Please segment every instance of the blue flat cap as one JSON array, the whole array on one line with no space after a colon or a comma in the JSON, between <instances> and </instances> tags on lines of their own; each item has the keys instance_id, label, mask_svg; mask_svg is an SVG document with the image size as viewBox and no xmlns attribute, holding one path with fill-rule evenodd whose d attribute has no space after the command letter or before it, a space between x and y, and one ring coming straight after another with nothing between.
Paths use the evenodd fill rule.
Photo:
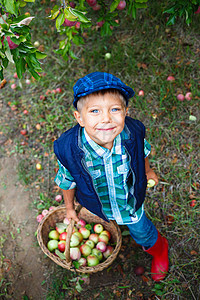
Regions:
<instances>
[{"instance_id":1,"label":"blue flat cap","mask_svg":"<svg viewBox=\"0 0 200 300\"><path fill-rule=\"evenodd\" d=\"M79 79L76 83L73 88L74 94L74 99L73 104L76 109L77 107L77 102L80 97L88 95L94 92L96 92L100 90L110 89L111 88L116 89L123 94L126 100L127 104L129 99L134 96L135 93L132 88L131 88L124 83L118 78L111 74L103 72L93 72Z\"/></svg>"}]
</instances>

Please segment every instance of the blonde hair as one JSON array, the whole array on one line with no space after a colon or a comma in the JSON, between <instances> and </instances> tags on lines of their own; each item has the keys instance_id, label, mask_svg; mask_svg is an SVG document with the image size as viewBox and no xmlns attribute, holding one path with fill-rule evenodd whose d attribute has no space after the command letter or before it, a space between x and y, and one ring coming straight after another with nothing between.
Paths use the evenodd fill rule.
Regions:
<instances>
[{"instance_id":1,"label":"blonde hair","mask_svg":"<svg viewBox=\"0 0 200 300\"><path fill-rule=\"evenodd\" d=\"M86 100L91 96L97 96L101 95L103 96L107 93L108 93L116 97L117 96L119 97L121 101L123 106L124 106L124 109L127 105L127 102L124 96L116 89L113 89L109 88L111 89L106 89L97 91L85 96L80 97L80 98L77 103L77 109L80 113L84 105Z\"/></svg>"}]
</instances>

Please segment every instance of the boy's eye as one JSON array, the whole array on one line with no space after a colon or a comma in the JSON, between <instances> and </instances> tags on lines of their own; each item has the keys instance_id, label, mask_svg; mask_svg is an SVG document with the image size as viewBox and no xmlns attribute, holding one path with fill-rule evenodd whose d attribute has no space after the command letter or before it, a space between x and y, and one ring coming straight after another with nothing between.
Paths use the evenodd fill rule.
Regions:
<instances>
[{"instance_id":1,"label":"boy's eye","mask_svg":"<svg viewBox=\"0 0 200 300\"><path fill-rule=\"evenodd\" d=\"M98 113L100 111L98 109L94 109L89 112L93 113Z\"/></svg>"},{"instance_id":2,"label":"boy's eye","mask_svg":"<svg viewBox=\"0 0 200 300\"><path fill-rule=\"evenodd\" d=\"M118 108L112 108L112 112L115 112L121 110Z\"/></svg>"}]
</instances>

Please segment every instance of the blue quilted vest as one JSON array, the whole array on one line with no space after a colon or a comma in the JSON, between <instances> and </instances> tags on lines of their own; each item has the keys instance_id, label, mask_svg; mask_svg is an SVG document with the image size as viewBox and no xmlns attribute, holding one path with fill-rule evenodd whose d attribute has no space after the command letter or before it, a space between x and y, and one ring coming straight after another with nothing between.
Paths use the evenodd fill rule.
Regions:
<instances>
[{"instance_id":1,"label":"blue quilted vest","mask_svg":"<svg viewBox=\"0 0 200 300\"><path fill-rule=\"evenodd\" d=\"M108 222L109 221L103 211L101 202L94 187L92 178L85 164L83 151L80 147L81 144L79 132L81 128L79 124L65 132L54 142L54 152L59 160L69 171L76 183L76 198L79 203L90 211ZM131 159L131 168L135 175L134 194L136 201L135 211L139 209L144 202L146 190L147 182L145 171L144 148L145 126L139 121L126 116L125 123L130 131L130 137L128 140L124 140L124 146L127 150Z\"/></svg>"}]
</instances>

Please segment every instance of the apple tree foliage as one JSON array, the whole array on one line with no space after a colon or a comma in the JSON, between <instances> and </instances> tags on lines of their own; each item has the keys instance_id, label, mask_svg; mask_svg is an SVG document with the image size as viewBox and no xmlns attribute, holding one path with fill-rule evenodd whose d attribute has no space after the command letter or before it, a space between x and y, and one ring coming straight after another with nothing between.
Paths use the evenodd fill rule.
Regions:
<instances>
[{"instance_id":1,"label":"apple tree foliage","mask_svg":"<svg viewBox=\"0 0 200 300\"><path fill-rule=\"evenodd\" d=\"M146 8L148 0L76 0L72 1L64 0L57 0L55 5L51 2L51 12L48 18L51 20L55 20L55 24L57 31L63 38L59 43L59 49L54 51L66 60L70 57L74 59L77 58L72 49L72 45L80 45L84 43L83 35L86 31L94 28L99 29L102 36L111 35L115 26L119 26L119 21L122 9L135 20L137 9ZM35 0L0 0L0 79L3 79L3 72L10 62L15 64L17 74L20 80L27 69L35 79L40 79L39 73L42 69L39 60L45 58L46 54L38 50L31 42L31 20L35 17L22 13L24 7L30 2L35 2ZM167 25L173 25L178 17L184 16L187 24L191 24L193 13L199 13L200 8L198 8L199 0L176 0L174 1L168 0L165 5L169 5L164 12L169 15ZM91 13L95 10L95 14Z\"/></svg>"}]
</instances>

